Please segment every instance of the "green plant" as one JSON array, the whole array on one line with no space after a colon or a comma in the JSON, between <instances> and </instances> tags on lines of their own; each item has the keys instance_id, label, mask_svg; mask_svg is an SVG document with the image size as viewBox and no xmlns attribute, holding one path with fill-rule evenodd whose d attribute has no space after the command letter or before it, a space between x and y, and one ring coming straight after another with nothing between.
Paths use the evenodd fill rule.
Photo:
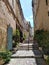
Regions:
<instances>
[{"instance_id":1,"label":"green plant","mask_svg":"<svg viewBox=\"0 0 49 65\"><path fill-rule=\"evenodd\" d=\"M9 62L10 61L11 53L12 52L6 51L2 52L0 52L0 58L2 58L5 63Z\"/></svg>"},{"instance_id":2,"label":"green plant","mask_svg":"<svg viewBox=\"0 0 49 65\"><path fill-rule=\"evenodd\" d=\"M23 38L24 41L26 39L26 35L24 33Z\"/></svg>"},{"instance_id":3,"label":"green plant","mask_svg":"<svg viewBox=\"0 0 49 65\"><path fill-rule=\"evenodd\" d=\"M16 34L16 29L13 33L13 36L17 35Z\"/></svg>"},{"instance_id":4,"label":"green plant","mask_svg":"<svg viewBox=\"0 0 49 65\"><path fill-rule=\"evenodd\" d=\"M19 42L20 36L19 28L18 30L17 28L13 35L13 40L14 38L15 42Z\"/></svg>"},{"instance_id":5,"label":"green plant","mask_svg":"<svg viewBox=\"0 0 49 65\"><path fill-rule=\"evenodd\" d=\"M34 39L38 42L39 46L41 46L43 49L45 53L46 50L46 53L49 53L47 50L49 50L49 31L40 30L36 30L38 31L35 31Z\"/></svg>"},{"instance_id":6,"label":"green plant","mask_svg":"<svg viewBox=\"0 0 49 65\"><path fill-rule=\"evenodd\" d=\"M20 33L18 29L16 29L16 42L19 42L20 40Z\"/></svg>"},{"instance_id":7,"label":"green plant","mask_svg":"<svg viewBox=\"0 0 49 65\"><path fill-rule=\"evenodd\" d=\"M14 47L18 44L16 43L19 43L20 39L20 33L19 29L16 29L16 30L13 35L13 40L15 41L13 45Z\"/></svg>"},{"instance_id":8,"label":"green plant","mask_svg":"<svg viewBox=\"0 0 49 65\"><path fill-rule=\"evenodd\" d=\"M49 55L46 60L47 65L49 65Z\"/></svg>"},{"instance_id":9,"label":"green plant","mask_svg":"<svg viewBox=\"0 0 49 65\"><path fill-rule=\"evenodd\" d=\"M42 42L43 38L43 32L45 31L41 30L36 30L38 31L35 31L34 39L39 43L39 46L42 46L43 40Z\"/></svg>"}]
</instances>

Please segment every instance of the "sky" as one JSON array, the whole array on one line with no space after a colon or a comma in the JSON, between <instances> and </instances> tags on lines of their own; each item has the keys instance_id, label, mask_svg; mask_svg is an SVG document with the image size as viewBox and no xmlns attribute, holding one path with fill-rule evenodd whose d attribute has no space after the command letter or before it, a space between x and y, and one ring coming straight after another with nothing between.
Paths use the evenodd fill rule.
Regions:
<instances>
[{"instance_id":1,"label":"sky","mask_svg":"<svg viewBox=\"0 0 49 65\"><path fill-rule=\"evenodd\" d=\"M20 0L23 12L24 16L27 21L30 21L31 26L34 27L33 21L33 17L32 6L32 0Z\"/></svg>"}]
</instances>

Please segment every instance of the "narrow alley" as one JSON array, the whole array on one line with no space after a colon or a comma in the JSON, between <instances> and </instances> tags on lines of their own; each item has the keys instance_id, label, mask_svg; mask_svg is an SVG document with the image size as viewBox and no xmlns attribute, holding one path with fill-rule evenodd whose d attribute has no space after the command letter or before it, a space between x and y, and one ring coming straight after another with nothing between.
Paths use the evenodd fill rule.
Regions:
<instances>
[{"instance_id":1,"label":"narrow alley","mask_svg":"<svg viewBox=\"0 0 49 65\"><path fill-rule=\"evenodd\" d=\"M49 65L49 1L47 0L0 0L0 65Z\"/></svg>"}]
</instances>

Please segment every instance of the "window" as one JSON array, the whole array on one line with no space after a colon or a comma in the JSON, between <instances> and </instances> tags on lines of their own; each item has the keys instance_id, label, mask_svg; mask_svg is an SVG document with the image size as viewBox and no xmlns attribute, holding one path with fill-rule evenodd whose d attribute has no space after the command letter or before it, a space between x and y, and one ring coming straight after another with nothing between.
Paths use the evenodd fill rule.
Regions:
<instances>
[{"instance_id":1,"label":"window","mask_svg":"<svg viewBox=\"0 0 49 65\"><path fill-rule=\"evenodd\" d=\"M49 10L48 12L48 17L49 15Z\"/></svg>"},{"instance_id":2,"label":"window","mask_svg":"<svg viewBox=\"0 0 49 65\"><path fill-rule=\"evenodd\" d=\"M46 0L46 5L48 5L48 0Z\"/></svg>"}]
</instances>

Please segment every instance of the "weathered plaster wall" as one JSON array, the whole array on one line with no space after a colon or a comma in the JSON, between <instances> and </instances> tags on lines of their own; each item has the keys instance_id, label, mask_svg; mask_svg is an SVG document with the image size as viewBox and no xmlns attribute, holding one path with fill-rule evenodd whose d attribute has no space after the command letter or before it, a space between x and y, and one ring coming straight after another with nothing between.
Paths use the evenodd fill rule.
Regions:
<instances>
[{"instance_id":1,"label":"weathered plaster wall","mask_svg":"<svg viewBox=\"0 0 49 65\"><path fill-rule=\"evenodd\" d=\"M10 24L13 29L13 32L16 28L16 24L13 18L13 17L9 12L4 2L2 1L0 1L0 49L3 48L1 49L5 49L7 44L7 25L9 25Z\"/></svg>"},{"instance_id":2,"label":"weathered plaster wall","mask_svg":"<svg viewBox=\"0 0 49 65\"><path fill-rule=\"evenodd\" d=\"M36 30L41 29L48 30L49 32L49 18L48 13L49 9L48 11L49 7L49 1L47 6L46 4L46 1L44 0L36 0L38 1L37 5L38 3L38 6L34 4L34 11L37 11L33 13L35 14L34 17L35 19L34 20L35 25L34 23L35 27L34 25L35 29ZM35 7L36 7L36 8L35 9Z\"/></svg>"}]
</instances>

